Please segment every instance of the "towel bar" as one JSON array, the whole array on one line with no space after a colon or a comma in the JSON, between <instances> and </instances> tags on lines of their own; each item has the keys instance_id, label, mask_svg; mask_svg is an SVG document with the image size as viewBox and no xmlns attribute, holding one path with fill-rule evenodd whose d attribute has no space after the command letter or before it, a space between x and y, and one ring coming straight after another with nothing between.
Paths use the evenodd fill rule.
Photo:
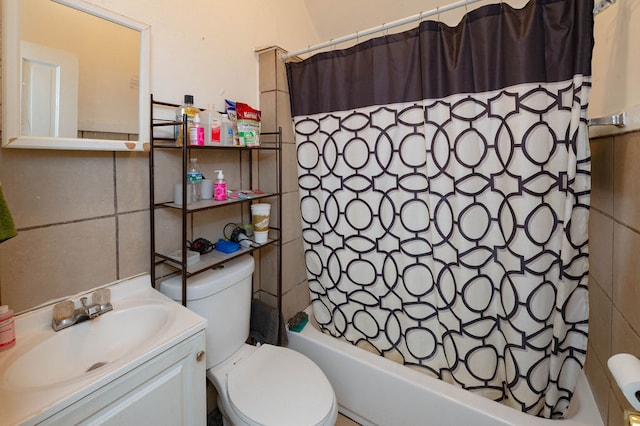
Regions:
<instances>
[{"instance_id":1,"label":"towel bar","mask_svg":"<svg viewBox=\"0 0 640 426\"><path fill-rule=\"evenodd\" d=\"M627 116L625 111L621 113L610 116L594 118L586 120L589 126L598 125L613 125L619 127L625 127L627 122Z\"/></svg>"}]
</instances>

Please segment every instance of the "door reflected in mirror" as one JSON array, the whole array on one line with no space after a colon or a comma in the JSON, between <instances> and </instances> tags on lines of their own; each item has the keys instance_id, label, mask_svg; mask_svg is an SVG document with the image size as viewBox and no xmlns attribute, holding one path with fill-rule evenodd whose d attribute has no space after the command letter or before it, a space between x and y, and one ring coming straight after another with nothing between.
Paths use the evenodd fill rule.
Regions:
<instances>
[{"instance_id":1,"label":"door reflected in mirror","mask_svg":"<svg viewBox=\"0 0 640 426\"><path fill-rule=\"evenodd\" d=\"M148 26L134 21L80 0L3 0L3 60L7 66L3 68L3 113L3 147L69 149L140 150L148 139ZM17 104L19 108L8 108Z\"/></svg>"}]
</instances>

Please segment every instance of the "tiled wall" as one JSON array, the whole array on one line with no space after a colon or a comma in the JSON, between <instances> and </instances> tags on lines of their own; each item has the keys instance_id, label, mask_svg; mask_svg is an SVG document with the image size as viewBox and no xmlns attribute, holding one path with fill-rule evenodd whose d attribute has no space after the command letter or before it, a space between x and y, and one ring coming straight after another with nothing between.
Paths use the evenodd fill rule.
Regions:
<instances>
[{"instance_id":1,"label":"tiled wall","mask_svg":"<svg viewBox=\"0 0 640 426\"><path fill-rule=\"evenodd\" d=\"M622 135L591 140L592 166L592 189L590 223L590 336L586 370L589 381L605 424L612 426L625 424L624 410L631 408L609 374L606 363L611 355L624 352L640 356L640 242L640 155L640 131Z\"/></svg>"},{"instance_id":2,"label":"tiled wall","mask_svg":"<svg viewBox=\"0 0 640 426\"><path fill-rule=\"evenodd\" d=\"M143 153L1 149L0 154L0 179L4 193L19 232L18 236L0 245L0 300L18 311L25 310L52 299L63 297L148 270L148 199L147 156Z\"/></svg>"},{"instance_id":3,"label":"tiled wall","mask_svg":"<svg viewBox=\"0 0 640 426\"><path fill-rule=\"evenodd\" d=\"M277 131L278 126L283 128L283 185L282 207L283 240L282 253L282 309L284 318L288 319L309 304L309 292L306 279L306 271L303 254L302 231L297 180L297 169L296 150L289 102L288 87L284 63L278 56L283 50L276 48L259 51L259 75L260 107L263 113L262 120L262 131L267 132ZM275 254L273 248L267 253L262 253L260 298L275 306L276 286L274 271ZM272 163L260 161L260 183L274 181L269 176L274 172Z\"/></svg>"}]
</instances>

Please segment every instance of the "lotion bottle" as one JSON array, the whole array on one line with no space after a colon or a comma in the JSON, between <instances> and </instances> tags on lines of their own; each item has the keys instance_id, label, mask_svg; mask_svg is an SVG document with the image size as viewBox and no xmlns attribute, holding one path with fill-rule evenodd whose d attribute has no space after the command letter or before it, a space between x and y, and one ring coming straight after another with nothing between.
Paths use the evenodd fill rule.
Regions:
<instances>
[{"instance_id":1,"label":"lotion bottle","mask_svg":"<svg viewBox=\"0 0 640 426\"><path fill-rule=\"evenodd\" d=\"M217 178L214 182L214 200L219 201L223 201L227 199L227 186L222 170L214 170L217 174Z\"/></svg>"},{"instance_id":2,"label":"lotion bottle","mask_svg":"<svg viewBox=\"0 0 640 426\"><path fill-rule=\"evenodd\" d=\"M15 335L15 331L14 316L13 310L9 309L9 305L2 305L0 308L0 352L7 350L14 346L16 341Z\"/></svg>"}]
</instances>

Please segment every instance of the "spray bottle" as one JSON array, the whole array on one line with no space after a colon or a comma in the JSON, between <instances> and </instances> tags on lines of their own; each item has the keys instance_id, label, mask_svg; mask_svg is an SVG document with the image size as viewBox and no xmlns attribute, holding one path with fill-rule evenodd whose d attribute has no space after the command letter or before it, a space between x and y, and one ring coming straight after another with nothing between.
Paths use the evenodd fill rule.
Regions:
<instances>
[{"instance_id":1,"label":"spray bottle","mask_svg":"<svg viewBox=\"0 0 640 426\"><path fill-rule=\"evenodd\" d=\"M217 174L217 178L214 182L214 200L223 201L227 199L227 186L222 170L214 170Z\"/></svg>"}]
</instances>

